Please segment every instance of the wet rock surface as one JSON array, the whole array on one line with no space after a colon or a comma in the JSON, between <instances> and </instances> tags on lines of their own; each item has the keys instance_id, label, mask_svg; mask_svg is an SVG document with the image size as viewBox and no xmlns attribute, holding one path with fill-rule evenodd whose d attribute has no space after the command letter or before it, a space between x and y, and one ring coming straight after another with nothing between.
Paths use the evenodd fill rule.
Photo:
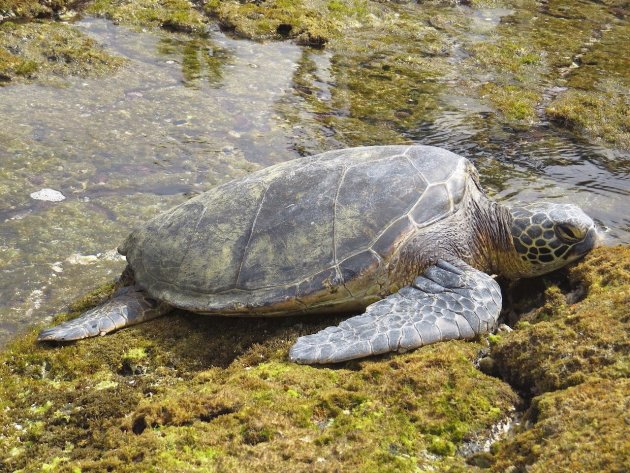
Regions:
<instances>
[{"instance_id":1,"label":"wet rock surface","mask_svg":"<svg viewBox=\"0 0 630 473\"><path fill-rule=\"evenodd\" d=\"M630 247L598 248L582 262L569 270L567 286L562 290L558 285L548 282L543 305L524 315L512 332L502 335L491 344L491 354L497 374L526 398L530 404L519 426L513 429L512 434L492 447L492 471L557 471L625 471L630 465L627 455L628 442L622 432L628 428L627 408L630 397L630 320L628 309L630 298ZM582 297L577 303L573 295L578 289Z\"/></svg>"},{"instance_id":2,"label":"wet rock surface","mask_svg":"<svg viewBox=\"0 0 630 473\"><path fill-rule=\"evenodd\" d=\"M50 85L64 85L64 77L72 76L85 77L101 76L112 73L123 65L124 61L121 57L107 53L96 41L87 37L77 30L66 24L55 22L43 22L23 23L6 22L0 24L0 86L33 81Z\"/></svg>"}]
</instances>

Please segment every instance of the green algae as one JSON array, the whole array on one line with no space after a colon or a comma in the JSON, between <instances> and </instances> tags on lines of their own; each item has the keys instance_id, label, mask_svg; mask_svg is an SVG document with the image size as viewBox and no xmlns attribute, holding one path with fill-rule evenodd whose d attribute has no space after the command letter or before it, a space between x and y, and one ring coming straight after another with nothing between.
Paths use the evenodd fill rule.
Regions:
<instances>
[{"instance_id":1,"label":"green algae","mask_svg":"<svg viewBox=\"0 0 630 473\"><path fill-rule=\"evenodd\" d=\"M295 39L298 43L317 47L321 47L335 37L340 37L344 24L354 19L358 22L367 17L367 2L363 0L271 0L264 2L241 2L229 0L211 0L205 4L206 12L217 19L225 27L233 31L240 36L251 39L281 39L290 38Z\"/></svg>"},{"instance_id":2,"label":"green algae","mask_svg":"<svg viewBox=\"0 0 630 473\"><path fill-rule=\"evenodd\" d=\"M412 471L433 466L464 468L464 459L454 454L457 446L488 431L493 424L508 416L517 398L507 385L474 369L473 360L480 347L480 343L456 342L436 345L413 353L351 363L331 368L318 368L288 363L287 349L297 336L327 325L331 320L294 319L258 320L218 319L179 313L109 336L58 347L35 345L32 333L14 342L2 356L0 396L0 450L14 453L1 460L5 469L29 471L40 468L55 458L57 471L106 471L150 471L157 467L171 471L185 467L187 471L250 471L252 467L271 471L278 463L293 471ZM91 304L113 289L111 284L89 298ZM131 359L142 364L142 370L128 370L124 365ZM83 301L75 307L83 309L88 303Z\"/></svg>"},{"instance_id":3,"label":"green algae","mask_svg":"<svg viewBox=\"0 0 630 473\"><path fill-rule=\"evenodd\" d=\"M68 6L75 2L60 0L54 0L50 1L46 0L0 0L0 21L7 19L13 19L17 18L21 19L50 18L60 15L66 12Z\"/></svg>"},{"instance_id":4,"label":"green algae","mask_svg":"<svg viewBox=\"0 0 630 473\"><path fill-rule=\"evenodd\" d=\"M529 390L533 395L560 389L580 383L592 377L611 378L627 377L630 372L630 320L627 316L627 305L630 294L630 251L622 246L614 249L596 250L588 259L571 270L570 275L575 285L583 284L588 296L578 304L568 304L564 295L558 287L552 286L546 292L546 303L523 319L529 322L528 326L520 325L521 329L504 336L493 346L492 355L498 363L502 377L518 388Z\"/></svg>"},{"instance_id":5,"label":"green algae","mask_svg":"<svg viewBox=\"0 0 630 473\"><path fill-rule=\"evenodd\" d=\"M520 400L508 384L479 372L473 365L483 343L459 341L431 345L413 352L351 362L332 367L301 366L287 362L287 349L297 337L333 323L340 319L223 319L178 313L107 336L61 346L35 345L34 331L16 340L0 357L0 450L10 453L0 461L7 469L25 471L51 467L59 471L151 471L156 468L205 472L216 471L272 470L278 463L293 471L414 471L421 470L460 471L472 468L458 452L468 443L488 435L492 426L508 417ZM627 311L630 283L630 248L598 249L569 272L570 286L547 288L544 305L527 315L514 331L490 337L490 353L500 374L518 389L535 395L521 425L513 434L494 445L490 453L473 454L468 463L502 471L543 471L556 464L569 471L589 464L594 470L623 471L625 441L623 413L627 407L630 346ZM59 317L61 321L105 299L118 285L112 282L72 306L75 312ZM579 302L569 302L565 295L568 287L585 295Z\"/></svg>"},{"instance_id":6,"label":"green algae","mask_svg":"<svg viewBox=\"0 0 630 473\"><path fill-rule=\"evenodd\" d=\"M630 150L630 98L626 91L612 92L570 90L556 98L546 109L546 113L555 121L569 128L591 137L595 142L614 143L617 147Z\"/></svg>"},{"instance_id":7,"label":"green algae","mask_svg":"<svg viewBox=\"0 0 630 473\"><path fill-rule=\"evenodd\" d=\"M546 108L546 112L553 120L590 138L596 142L612 143L621 149L630 149L630 118L628 89L630 85L630 60L627 55L620 52L620 45L628 44L630 40L630 23L626 21L615 21L602 30L600 36L591 38L591 44L574 59L578 62L569 71L566 77L569 89L559 94Z\"/></svg>"},{"instance_id":8,"label":"green algae","mask_svg":"<svg viewBox=\"0 0 630 473\"><path fill-rule=\"evenodd\" d=\"M105 52L95 41L85 36L80 32L66 24L51 22L18 23L7 22L0 24L0 86L10 82L20 82L26 80L37 80L44 83L57 81L61 78L69 76L89 77L100 76L118 69L124 62L121 58Z\"/></svg>"},{"instance_id":9,"label":"green algae","mask_svg":"<svg viewBox=\"0 0 630 473\"><path fill-rule=\"evenodd\" d=\"M467 83L498 109L509 123L528 126L550 119L555 123L600 142L610 143L619 148L628 148L628 124L627 103L628 71L626 55L620 54L628 40L628 21L618 17L618 12L609 5L586 2L552 1L541 4L537 2L503 2L514 11L485 39L474 38L463 45L471 55L467 62L471 78ZM557 90L566 90L558 95Z\"/></svg>"},{"instance_id":10,"label":"green algae","mask_svg":"<svg viewBox=\"0 0 630 473\"><path fill-rule=\"evenodd\" d=\"M627 419L630 395L630 380L625 379L595 379L564 390L548 393L535 398L524 421L532 424L531 428L520 430L513 437L494 445L495 456L492 460L491 470L496 472L513 471L543 472L552 471L580 471L621 472L628 471L630 464L627 453L630 449L630 442L627 435L628 428Z\"/></svg>"},{"instance_id":11,"label":"green algae","mask_svg":"<svg viewBox=\"0 0 630 473\"><path fill-rule=\"evenodd\" d=\"M626 246L596 250L583 261L569 271L572 290L567 301L566 291L553 284L547 289L543 306L529 313L514 331L503 335L499 341L491 345L491 354L501 376L521 391L534 396L521 424L512 435L494 445L488 459L493 471L593 471L621 472L628 470L627 416L630 388L630 320L627 309L630 298L630 249ZM576 291L584 297L578 303L574 302Z\"/></svg>"},{"instance_id":12,"label":"green algae","mask_svg":"<svg viewBox=\"0 0 630 473\"><path fill-rule=\"evenodd\" d=\"M195 8L194 4L187 0L145 0L139 1L117 0L96 0L87 7L87 13L105 17L115 22L139 26L160 27L176 31L195 32L202 32L206 21L202 14Z\"/></svg>"},{"instance_id":13,"label":"green algae","mask_svg":"<svg viewBox=\"0 0 630 473\"><path fill-rule=\"evenodd\" d=\"M505 85L501 86L493 83L485 83L480 89L483 98L489 99L497 109L503 113L508 120L532 122L536 117L536 106L539 100L539 95L532 91L523 89L512 85Z\"/></svg>"}]
</instances>

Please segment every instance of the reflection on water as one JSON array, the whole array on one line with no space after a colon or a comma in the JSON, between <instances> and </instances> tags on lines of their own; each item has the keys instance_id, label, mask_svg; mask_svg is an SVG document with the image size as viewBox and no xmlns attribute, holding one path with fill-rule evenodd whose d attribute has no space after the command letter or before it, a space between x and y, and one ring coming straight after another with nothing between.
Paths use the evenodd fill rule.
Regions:
<instances>
[{"instance_id":1,"label":"reflection on water","mask_svg":"<svg viewBox=\"0 0 630 473\"><path fill-rule=\"evenodd\" d=\"M547 199L578 203L608 231L609 242L630 242L630 216L627 211L630 192L630 155L576 141L569 136L544 126L525 132L505 127L487 106L451 87L448 74L440 79L420 61L403 72L387 53L368 50L343 55L305 49L286 43L255 43L230 39L216 31L203 38L167 33L139 33L98 20L88 20L77 25L98 41L131 62L116 75L106 79L76 80L63 89L30 85L0 88L0 346L14 331L43 319L86 291L114 277L125 264L114 250L132 227L161 211L222 181L280 161L333 148L367 144L414 142L442 146L472 159L479 168L484 186L498 199L509 202ZM471 31L479 41L509 10L484 10L474 19ZM35 201L28 195L44 187L61 191L68 199L59 203ZM413 57L416 51L395 51L399 58Z\"/></svg>"},{"instance_id":2,"label":"reflection on water","mask_svg":"<svg viewBox=\"0 0 630 473\"><path fill-rule=\"evenodd\" d=\"M189 87L202 88L204 84L211 87L219 88L224 85L223 76L223 71L228 64L233 65L232 59L233 55L231 50L206 37L179 38L175 37L161 37L157 49L159 55L181 61L181 69L184 84Z\"/></svg>"}]
</instances>

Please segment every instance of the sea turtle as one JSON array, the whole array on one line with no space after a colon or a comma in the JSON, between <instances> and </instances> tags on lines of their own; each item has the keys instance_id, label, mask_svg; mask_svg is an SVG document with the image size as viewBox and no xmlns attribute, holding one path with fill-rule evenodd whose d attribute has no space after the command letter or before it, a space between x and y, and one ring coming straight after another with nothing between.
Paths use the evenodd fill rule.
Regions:
<instances>
[{"instance_id":1,"label":"sea turtle","mask_svg":"<svg viewBox=\"0 0 630 473\"><path fill-rule=\"evenodd\" d=\"M509 208L488 199L480 186L475 168L467 159L441 148L415 145L362 147L337 150L278 164L214 188L158 216L131 234L118 251L126 256L133 281L101 306L91 309L78 318L41 332L38 340L66 341L99 335L157 317L175 307L198 313L245 317L329 313L364 313L312 335L300 337L290 350L288 358L299 363L331 363L394 351L405 351L442 340L470 338L495 329L502 303L500 287L491 275L497 274L512 279L545 274L581 257L597 244L598 234L593 221L579 208L571 204L539 203Z\"/></svg>"}]
</instances>

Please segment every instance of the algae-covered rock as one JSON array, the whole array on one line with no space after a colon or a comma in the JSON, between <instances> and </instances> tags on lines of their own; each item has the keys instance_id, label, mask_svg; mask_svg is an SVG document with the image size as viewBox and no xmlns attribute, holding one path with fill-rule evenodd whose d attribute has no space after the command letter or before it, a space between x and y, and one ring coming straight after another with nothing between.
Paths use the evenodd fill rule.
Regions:
<instances>
[{"instance_id":1,"label":"algae-covered rock","mask_svg":"<svg viewBox=\"0 0 630 473\"><path fill-rule=\"evenodd\" d=\"M108 53L99 45L76 29L66 24L53 22L43 22L21 23L5 22L0 25L0 85L27 80L37 79L41 82L50 82L66 76L77 76L84 77L101 75L116 69L124 63L123 59Z\"/></svg>"},{"instance_id":2,"label":"algae-covered rock","mask_svg":"<svg viewBox=\"0 0 630 473\"><path fill-rule=\"evenodd\" d=\"M493 346L492 355L499 368L502 377L518 388L537 394L579 384L592 377L613 379L630 376L630 318L627 313L630 300L630 250L626 247L597 249L584 261L570 270L569 276L574 286L582 286L587 296L577 304L568 304L559 288L548 288L546 304L529 316L531 322L518 324L518 329L505 335Z\"/></svg>"},{"instance_id":3,"label":"algae-covered rock","mask_svg":"<svg viewBox=\"0 0 630 473\"><path fill-rule=\"evenodd\" d=\"M486 40L465 42L464 46L472 56L466 61L471 78L470 85L477 86L477 93L499 110L507 121L522 126L529 126L550 120L562 127L566 127L597 142L607 142L618 148L628 149L630 128L627 91L630 79L627 54L620 53L628 42L630 25L622 13L624 4L617 2L568 2L563 0L537 1L503 1L505 7L513 9L501 22Z\"/></svg>"},{"instance_id":4,"label":"algae-covered rock","mask_svg":"<svg viewBox=\"0 0 630 473\"><path fill-rule=\"evenodd\" d=\"M630 70L630 56L621 52L620 46L630 43L630 21L613 21L597 36L591 38L591 44L576 59L575 67L571 68L567 76L569 89L559 95L548 105L546 112L552 119L597 141L611 143L623 149L630 149Z\"/></svg>"},{"instance_id":5,"label":"algae-covered rock","mask_svg":"<svg viewBox=\"0 0 630 473\"><path fill-rule=\"evenodd\" d=\"M535 395L520 427L515 430L513 435L493 446L494 456L491 461L493 471L535 472L556 471L594 471L621 472L630 469L627 413L630 406L630 320L628 309L630 300L630 247L598 248L582 262L569 271L571 285L585 296L581 301L572 303L573 293L568 294L568 299L558 287L552 285L547 291L547 302L528 316L529 322L519 323L514 331L503 335L493 344L491 352L499 373L516 388Z\"/></svg>"},{"instance_id":6,"label":"algae-covered rock","mask_svg":"<svg viewBox=\"0 0 630 473\"><path fill-rule=\"evenodd\" d=\"M570 388L545 394L534 399L525 421L529 427L517 432L514 436L494 446L495 454L492 470L498 472L510 471L545 472L625 472L630 470L630 445L628 415L630 408L630 380L626 378L616 379L595 379Z\"/></svg>"},{"instance_id":7,"label":"algae-covered rock","mask_svg":"<svg viewBox=\"0 0 630 473\"><path fill-rule=\"evenodd\" d=\"M584 299L576 303L554 288L547 291L547 302L513 331L505 331L489 340L494 367L521 390L538 392L517 430L485 453L470 445L482 445L519 405L519 398L508 384L473 367L486 342L455 341L433 345L412 352L317 368L288 363L287 350L297 337L333 323L330 318L226 319L178 313L110 335L63 346L35 345L35 330L15 341L0 357L0 451L7 452L0 465L8 470L33 471L54 467L55 471L252 471L277 471L278 464L288 471L468 471L488 467L495 471L580 471L625 471L627 445L628 359L627 303L630 296L630 248L599 249L570 271L571 284L583 286ZM75 316L116 289L112 284L73 306Z\"/></svg>"},{"instance_id":8,"label":"algae-covered rock","mask_svg":"<svg viewBox=\"0 0 630 473\"><path fill-rule=\"evenodd\" d=\"M194 4L188 0L136 0L132 1L124 0L96 0L87 7L87 12L94 15L103 16L117 23L122 23L140 26L161 27L171 30L191 32L200 32L204 29L205 19L201 13L196 9Z\"/></svg>"},{"instance_id":9,"label":"algae-covered rock","mask_svg":"<svg viewBox=\"0 0 630 473\"><path fill-rule=\"evenodd\" d=\"M549 105L546 110L547 114L562 125L594 137L596 141L611 142L624 149L630 149L630 96L627 89L617 84L611 83L609 90L597 91L570 90L562 94Z\"/></svg>"},{"instance_id":10,"label":"algae-covered rock","mask_svg":"<svg viewBox=\"0 0 630 473\"><path fill-rule=\"evenodd\" d=\"M19 18L24 19L28 19L48 17L52 17L61 14L66 11L67 7L75 2L64 0L0 0L0 20Z\"/></svg>"},{"instance_id":11,"label":"algae-covered rock","mask_svg":"<svg viewBox=\"0 0 630 473\"><path fill-rule=\"evenodd\" d=\"M314 46L322 46L332 38L339 35L344 24L340 18L342 10L349 21L351 16L358 17L366 12L367 1L323 0L271 0L263 2L242 2L231 0L211 0L204 5L207 12L218 19L223 26L232 30L240 36L251 39L274 39L295 38L299 43Z\"/></svg>"},{"instance_id":12,"label":"algae-covered rock","mask_svg":"<svg viewBox=\"0 0 630 473\"><path fill-rule=\"evenodd\" d=\"M288 471L415 471L419 468L465 468L464 458L455 454L460 446L487 436L493 425L509 416L519 399L506 383L480 373L473 364L481 343L460 341L440 344L407 354L321 368L288 363L287 350L298 336L330 324L331 319L227 319L177 314L109 336L60 347L35 345L33 332L18 339L0 357L0 451L9 453L0 460L5 470L36 471L55 461L55 471L221 471L277 471L278 464ZM90 298L92 304L115 288L109 286Z\"/></svg>"}]
</instances>

